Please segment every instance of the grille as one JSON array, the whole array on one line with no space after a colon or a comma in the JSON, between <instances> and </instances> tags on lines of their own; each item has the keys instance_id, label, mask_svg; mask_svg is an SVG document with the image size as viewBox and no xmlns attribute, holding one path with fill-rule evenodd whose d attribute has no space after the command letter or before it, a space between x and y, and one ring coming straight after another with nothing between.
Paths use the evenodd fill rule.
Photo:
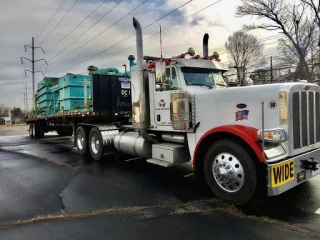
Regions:
<instances>
[{"instance_id":1,"label":"grille","mask_svg":"<svg viewBox=\"0 0 320 240\"><path fill-rule=\"evenodd\" d=\"M293 148L297 149L311 145L320 142L320 96L319 92L315 92L309 91L311 92L294 92L293 95L292 103L293 119L292 123L293 135Z\"/></svg>"}]
</instances>

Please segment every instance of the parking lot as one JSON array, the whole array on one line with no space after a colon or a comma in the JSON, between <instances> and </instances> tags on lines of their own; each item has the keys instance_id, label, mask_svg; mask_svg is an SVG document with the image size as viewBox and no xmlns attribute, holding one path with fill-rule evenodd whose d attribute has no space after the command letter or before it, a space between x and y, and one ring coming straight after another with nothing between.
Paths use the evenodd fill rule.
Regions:
<instances>
[{"instance_id":1,"label":"parking lot","mask_svg":"<svg viewBox=\"0 0 320 240\"><path fill-rule=\"evenodd\" d=\"M87 158L78 155L75 151L72 138L68 137L59 138L55 134L51 134L40 140L30 139L25 125L20 127L0 128L0 204L1 208L0 223L0 239L35 239L103 239L181 239L320 239L320 215L316 213L320 207L320 176L277 197L260 199L255 199L246 205L240 207L232 206L215 199L207 188L196 183L190 174L192 170L189 163L178 167L166 168L149 164L142 161L131 161L127 162L122 159L106 157L101 162L94 162Z\"/></svg>"}]
</instances>

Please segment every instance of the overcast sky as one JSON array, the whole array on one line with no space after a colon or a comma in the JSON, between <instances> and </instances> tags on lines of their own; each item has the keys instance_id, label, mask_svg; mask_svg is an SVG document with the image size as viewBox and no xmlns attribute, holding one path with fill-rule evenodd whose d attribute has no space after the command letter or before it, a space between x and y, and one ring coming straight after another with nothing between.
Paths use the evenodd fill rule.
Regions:
<instances>
[{"instance_id":1,"label":"overcast sky","mask_svg":"<svg viewBox=\"0 0 320 240\"><path fill-rule=\"evenodd\" d=\"M58 44L56 44L105 0L1 0L0 7L0 27L1 31L0 46L0 81L1 85L0 92L0 103L10 107L20 107L24 110L24 103L23 99L25 86L27 84L30 105L32 81L30 72L26 78L23 71L31 68L31 64L26 60L22 66L20 57L31 57L29 48L25 54L24 45L31 45L31 38L35 37L35 46L42 46L46 54L37 49L35 59L44 58L50 63L48 67L40 62L36 63L36 70L43 71L46 76L52 76L61 77L67 73L85 73L89 65L94 65L100 68L115 67L123 71L123 63L128 64L127 56L131 54L136 55L135 42L135 37L127 38L135 32L132 23L132 16L137 17L143 28L190 0L149 0L119 22L119 20L146 0L122 0L119 5L119 1L108 0L84 22L69 35ZM240 0L223 0L197 14L180 22L179 21L191 15L218 0L193 0L183 7L147 28L143 32L144 38L157 33L161 24L163 30L163 55L168 57L185 52L191 45L198 53L202 53L202 38L205 33L209 33L209 51L220 49L220 57L226 64L228 60L223 48L228 36L240 29L244 23L250 23L257 20L253 18L238 18L234 16L236 7L240 4ZM144 40L144 55L160 55L159 34ZM266 54L276 53L276 39L264 41ZM275 32L267 32L260 29L250 32L260 39L279 34ZM61 5L61 9L42 33L38 36L41 31ZM111 11L94 26L90 27L108 11ZM41 74L36 74L36 84L43 78ZM167 29L166 28L178 22L179 23ZM66 16L66 14L74 4L74 6ZM83 34L79 39L75 41L81 34ZM87 42L96 36L91 42ZM107 49L99 55L98 53ZM84 33L89 27L90 30Z\"/></svg>"}]
</instances>

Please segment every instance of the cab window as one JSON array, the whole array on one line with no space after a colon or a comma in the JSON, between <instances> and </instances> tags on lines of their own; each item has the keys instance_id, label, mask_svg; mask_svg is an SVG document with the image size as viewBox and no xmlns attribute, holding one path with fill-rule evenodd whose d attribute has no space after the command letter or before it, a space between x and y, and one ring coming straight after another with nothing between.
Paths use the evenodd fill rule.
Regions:
<instances>
[{"instance_id":1,"label":"cab window","mask_svg":"<svg viewBox=\"0 0 320 240\"><path fill-rule=\"evenodd\" d=\"M169 84L171 85L167 85L166 88L167 91L172 90L178 90L179 88L178 89L179 84L177 75L176 70L174 67L171 67L172 73L172 81L171 83L170 72L170 67L166 69L166 82L164 83Z\"/></svg>"}]
</instances>

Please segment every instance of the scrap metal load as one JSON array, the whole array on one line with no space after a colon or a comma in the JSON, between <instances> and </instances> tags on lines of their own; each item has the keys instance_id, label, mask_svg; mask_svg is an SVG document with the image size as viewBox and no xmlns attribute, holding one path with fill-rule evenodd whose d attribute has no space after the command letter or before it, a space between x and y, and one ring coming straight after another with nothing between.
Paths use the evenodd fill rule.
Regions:
<instances>
[{"instance_id":1,"label":"scrap metal load","mask_svg":"<svg viewBox=\"0 0 320 240\"><path fill-rule=\"evenodd\" d=\"M107 116L112 114L116 116L130 115L131 111L131 98L130 71L121 72L116 68L99 69L93 66L88 67L89 75L78 75L69 73L60 78L46 77L38 83L37 90L35 97L36 104L35 114L32 119L37 119L46 118L52 116L71 115L94 114ZM135 65L133 56L129 56L130 68Z\"/></svg>"}]
</instances>

